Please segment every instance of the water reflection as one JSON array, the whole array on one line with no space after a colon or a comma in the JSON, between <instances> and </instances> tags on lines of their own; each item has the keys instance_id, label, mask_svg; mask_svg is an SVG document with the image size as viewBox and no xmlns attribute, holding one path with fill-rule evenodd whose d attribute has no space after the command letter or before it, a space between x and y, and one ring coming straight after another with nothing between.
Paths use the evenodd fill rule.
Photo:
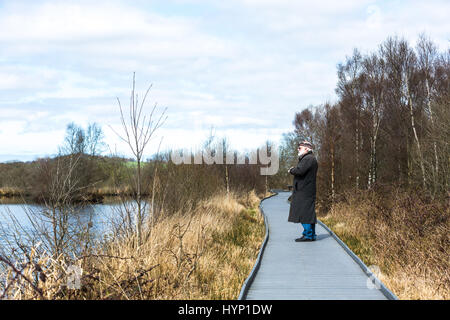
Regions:
<instances>
[{"instance_id":1,"label":"water reflection","mask_svg":"<svg viewBox=\"0 0 450 320\"><path fill-rule=\"evenodd\" d=\"M42 205L26 203L23 199L17 198L0 199L0 248L6 246L7 240L13 239L15 234L22 234L34 232L37 229L33 227L30 217L38 218L38 220L42 221L41 225L50 231L51 224L50 218L44 214L49 209ZM106 198L102 204L95 204L73 207L68 216L68 222L69 226L89 226L92 234L94 238L102 236L110 231L110 222L116 219L120 216L120 212L125 212L124 208L134 213L135 203L131 201L121 203L118 198ZM17 231L17 225L24 229L18 230Z\"/></svg>"}]
</instances>

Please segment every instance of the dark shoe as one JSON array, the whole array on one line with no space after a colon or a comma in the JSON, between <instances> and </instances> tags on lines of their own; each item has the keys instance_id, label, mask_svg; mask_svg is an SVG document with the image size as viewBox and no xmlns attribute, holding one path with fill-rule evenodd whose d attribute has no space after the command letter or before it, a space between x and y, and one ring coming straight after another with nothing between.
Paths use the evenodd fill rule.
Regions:
<instances>
[{"instance_id":1,"label":"dark shoe","mask_svg":"<svg viewBox=\"0 0 450 320\"><path fill-rule=\"evenodd\" d=\"M296 239L295 238L295 242L310 242L315 240L313 239L307 238L304 236L301 237Z\"/></svg>"}]
</instances>

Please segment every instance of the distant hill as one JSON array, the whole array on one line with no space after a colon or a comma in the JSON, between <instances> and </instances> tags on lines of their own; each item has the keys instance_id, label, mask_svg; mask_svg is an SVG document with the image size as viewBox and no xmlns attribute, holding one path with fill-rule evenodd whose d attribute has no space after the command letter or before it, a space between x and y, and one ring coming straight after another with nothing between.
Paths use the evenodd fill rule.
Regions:
<instances>
[{"instance_id":1,"label":"distant hill","mask_svg":"<svg viewBox=\"0 0 450 320\"><path fill-rule=\"evenodd\" d=\"M27 162L32 161L40 157L44 157L46 155L16 155L4 154L0 154L0 163L6 163L23 162Z\"/></svg>"}]
</instances>

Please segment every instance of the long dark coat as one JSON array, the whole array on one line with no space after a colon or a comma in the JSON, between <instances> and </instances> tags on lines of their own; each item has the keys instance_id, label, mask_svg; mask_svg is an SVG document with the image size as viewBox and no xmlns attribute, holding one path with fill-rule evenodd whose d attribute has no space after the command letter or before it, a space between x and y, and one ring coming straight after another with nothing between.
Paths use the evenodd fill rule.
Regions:
<instances>
[{"instance_id":1,"label":"long dark coat","mask_svg":"<svg viewBox=\"0 0 450 320\"><path fill-rule=\"evenodd\" d=\"M288 221L295 223L315 224L317 221L315 210L316 190L316 177L318 166L317 160L311 151L304 155L300 156L298 164L289 171L294 176L293 183L293 191L290 208Z\"/></svg>"}]
</instances>

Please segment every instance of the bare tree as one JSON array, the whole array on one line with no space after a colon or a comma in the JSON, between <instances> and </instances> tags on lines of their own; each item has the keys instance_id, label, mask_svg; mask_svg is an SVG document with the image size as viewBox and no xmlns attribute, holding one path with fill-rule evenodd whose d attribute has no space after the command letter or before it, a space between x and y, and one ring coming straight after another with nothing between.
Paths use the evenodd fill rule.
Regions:
<instances>
[{"instance_id":1,"label":"bare tree","mask_svg":"<svg viewBox=\"0 0 450 320\"><path fill-rule=\"evenodd\" d=\"M435 91L435 72L437 56L437 48L433 43L422 34L419 38L417 45L417 59L419 69L423 75L426 98L425 100L426 104L426 109L428 112L428 116L430 120L432 137L436 129L434 112L432 106L432 99L433 91ZM430 167L432 168L433 186L433 195L437 192L438 187L439 165L439 161L436 138L432 140L434 159L434 164Z\"/></svg>"},{"instance_id":2,"label":"bare tree","mask_svg":"<svg viewBox=\"0 0 450 320\"><path fill-rule=\"evenodd\" d=\"M341 97L342 101L346 98L349 102L349 107L351 108L353 115L352 117L355 125L354 130L355 143L354 147L355 159L355 169L356 173L355 178L356 189L359 189L360 185L360 153L362 145L361 118L361 98L359 94L358 89L360 78L362 57L360 52L355 48L352 57L348 58L345 64L338 64L338 79L339 79L336 91Z\"/></svg>"},{"instance_id":3,"label":"bare tree","mask_svg":"<svg viewBox=\"0 0 450 320\"><path fill-rule=\"evenodd\" d=\"M94 122L89 124L85 135L86 152L90 155L93 156L97 155L103 151L105 146L103 142L103 134L102 129L98 124Z\"/></svg>"},{"instance_id":4,"label":"bare tree","mask_svg":"<svg viewBox=\"0 0 450 320\"><path fill-rule=\"evenodd\" d=\"M313 109L312 105L301 112L295 114L294 122L293 123L295 127L295 132L299 140L307 140L316 145L317 136L315 134L317 131L315 119L315 115L312 111Z\"/></svg>"},{"instance_id":5,"label":"bare tree","mask_svg":"<svg viewBox=\"0 0 450 320\"><path fill-rule=\"evenodd\" d=\"M414 52L410 49L406 40L390 37L381 45L381 53L383 58L386 62L387 74L389 78L389 86L390 106L391 117L398 113L398 123L394 124L401 126L403 139L403 146L398 144L398 154L401 149L406 149L403 153L406 159L407 173L407 183L410 184L413 172L412 167L413 160L418 158L421 171L421 178L422 184L425 188L425 172L422 149L417 130L415 112L416 107L419 107L415 100L418 96L416 90L416 73L415 66L416 60ZM418 156L412 157L411 145L416 144ZM414 135L411 140L411 130Z\"/></svg>"},{"instance_id":6,"label":"bare tree","mask_svg":"<svg viewBox=\"0 0 450 320\"><path fill-rule=\"evenodd\" d=\"M156 130L162 126L167 117L163 118L167 108L165 108L159 117L155 120L155 113L157 105L156 103L148 115L143 113L145 102L152 85L149 86L141 102L135 91L135 73L133 73L133 80L128 115L124 115L123 109L119 98L117 98L120 111L123 134L119 134L111 127L118 137L127 144L133 154L137 164L134 184L135 198L137 207L135 215L135 221L138 245L141 243L142 229L142 224L144 220L146 207L146 202L143 202L142 195L142 160L145 149Z\"/></svg>"},{"instance_id":7,"label":"bare tree","mask_svg":"<svg viewBox=\"0 0 450 320\"><path fill-rule=\"evenodd\" d=\"M376 54L373 54L364 58L363 63L364 80L363 81L363 97L366 111L370 120L369 128L370 126L370 159L368 175L368 188L371 188L376 181L377 177L377 143L380 125L383 114L383 102L385 79L385 64L383 59L378 58Z\"/></svg>"},{"instance_id":8,"label":"bare tree","mask_svg":"<svg viewBox=\"0 0 450 320\"><path fill-rule=\"evenodd\" d=\"M420 105L415 104L415 100L413 97L413 92L411 88L414 74L417 70L416 69L416 56L414 52L409 48L406 41L401 41L399 45L400 53L400 57L402 60L402 75L404 94L407 100L407 105L409 109L410 118L411 126L419 157L419 164L421 169L422 175L422 184L424 189L426 189L426 175L423 155L421 142L418 135L418 131L416 126L416 122L414 112L416 108L420 108Z\"/></svg>"},{"instance_id":9,"label":"bare tree","mask_svg":"<svg viewBox=\"0 0 450 320\"><path fill-rule=\"evenodd\" d=\"M223 160L225 171L225 182L227 195L231 194L230 193L230 184L229 171L228 164L229 164L227 160L229 160L227 156L230 152L230 145L227 139L223 137L220 143L222 144L222 149L224 157L224 162ZM233 161L234 159L234 152L233 154ZM233 164L233 162L229 163L232 164Z\"/></svg>"},{"instance_id":10,"label":"bare tree","mask_svg":"<svg viewBox=\"0 0 450 320\"><path fill-rule=\"evenodd\" d=\"M322 148L328 147L328 151L330 160L330 180L331 198L331 202L335 203L336 193L335 187L336 183L336 147L339 142L341 135L339 132L339 115L337 107L331 105L327 103L324 105L324 109L323 136L324 134Z\"/></svg>"},{"instance_id":11,"label":"bare tree","mask_svg":"<svg viewBox=\"0 0 450 320\"><path fill-rule=\"evenodd\" d=\"M73 121L67 125L66 134L63 145L60 147L59 151L62 155L79 154L84 154L86 147L86 137L84 129L77 125Z\"/></svg>"}]
</instances>

